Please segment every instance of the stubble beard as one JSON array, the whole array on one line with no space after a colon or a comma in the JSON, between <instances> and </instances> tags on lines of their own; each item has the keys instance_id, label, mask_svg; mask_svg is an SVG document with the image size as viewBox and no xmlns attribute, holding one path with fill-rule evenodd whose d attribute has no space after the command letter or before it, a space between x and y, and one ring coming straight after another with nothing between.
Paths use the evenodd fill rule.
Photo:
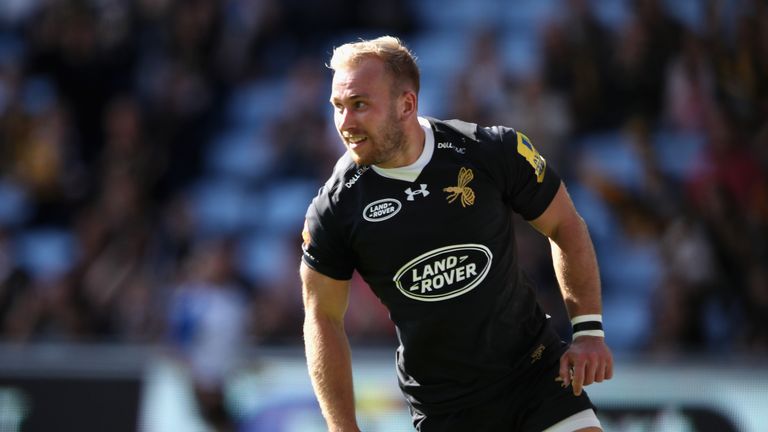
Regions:
<instances>
[{"instance_id":1,"label":"stubble beard","mask_svg":"<svg viewBox=\"0 0 768 432\"><path fill-rule=\"evenodd\" d=\"M405 150L405 134L404 130L397 118L393 106L384 125L376 131L372 144L370 154L366 157L350 152L354 161L358 166L369 165L379 165L391 161Z\"/></svg>"}]
</instances>

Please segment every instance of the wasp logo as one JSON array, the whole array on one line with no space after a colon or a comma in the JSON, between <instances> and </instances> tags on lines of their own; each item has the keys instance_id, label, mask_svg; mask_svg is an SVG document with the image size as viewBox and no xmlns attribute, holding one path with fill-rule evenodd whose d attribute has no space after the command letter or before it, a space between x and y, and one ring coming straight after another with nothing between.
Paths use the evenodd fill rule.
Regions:
<instances>
[{"instance_id":1,"label":"wasp logo","mask_svg":"<svg viewBox=\"0 0 768 432\"><path fill-rule=\"evenodd\" d=\"M467 186L474 176L472 170L462 167L459 172L458 179L458 185L444 188L443 191L450 193L447 197L448 202L451 203L461 196L461 201L462 207L470 206L474 204L475 198L474 190Z\"/></svg>"},{"instance_id":2,"label":"wasp logo","mask_svg":"<svg viewBox=\"0 0 768 432\"><path fill-rule=\"evenodd\" d=\"M532 364L541 359L544 352L546 348L545 345L541 344L532 352L531 357L531 364Z\"/></svg>"}]
</instances>

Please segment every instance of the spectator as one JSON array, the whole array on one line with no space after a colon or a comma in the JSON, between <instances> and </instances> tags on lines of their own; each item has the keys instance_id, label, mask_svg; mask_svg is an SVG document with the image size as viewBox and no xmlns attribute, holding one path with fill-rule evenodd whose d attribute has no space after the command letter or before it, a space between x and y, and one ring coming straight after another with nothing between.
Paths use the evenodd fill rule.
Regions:
<instances>
[{"instance_id":1,"label":"spectator","mask_svg":"<svg viewBox=\"0 0 768 432\"><path fill-rule=\"evenodd\" d=\"M169 306L165 287L172 283L205 231L195 191L198 184L231 182L243 195L220 210L245 223L233 226L231 234L241 239L269 237L268 253L278 264L299 258L279 250L296 248L290 201L304 185L319 186L341 148L327 129L326 71L307 55L329 50L338 39L388 31L419 43L441 37L447 18L453 39L459 32L471 40L469 58L423 69L447 84L424 99L445 111L432 114L490 124L511 124L528 134L569 181L574 198L587 200L598 253L649 259L633 268L648 286L635 299L626 285L605 277L608 308L632 300L632 310L654 318L649 347L664 351L681 344L702 351L723 337L702 314L717 316L738 341L728 347L750 353L765 350L763 289L768 252L768 127L768 36L768 8L763 1L707 2L701 20L671 13L677 2L638 0L600 10L587 0L570 0L551 11L546 5L496 14L494 23L480 31L452 11L454 1L439 5L442 13L420 14L417 1L395 1L373 11L369 1L338 0L309 6L304 1L181 0L129 2L80 0L72 1L20 1L0 12L0 180L30 204L3 225L4 264L0 264L0 327L5 338L15 340L55 340L160 341L163 327L155 312ZM258 320L263 343L298 343L300 309L295 271L276 270L264 281L254 276L248 283L262 288L245 294L247 307ZM75 234L74 269L54 277L41 277L22 266L16 243L29 232L50 227ZM250 175L222 179L207 156L221 157L218 136L254 137L247 152L270 157ZM355 341L391 341L376 300L360 295L349 322ZM520 19L526 19L525 46L542 51L541 70L517 82L503 51L510 39L523 31ZM527 267L546 290L554 289L549 266L540 258L541 247L522 233L518 241ZM609 163L584 170L566 161L602 158ZM714 265L692 272L690 262L698 255ZM679 307L690 320L678 323L665 313ZM0 214L13 207L13 197L0 195ZM661 251L663 258L655 268L651 251ZM631 339L626 349L640 350L643 344ZM235 261L240 270L248 267L243 254ZM533 30L540 21L547 24L541 34ZM662 279L646 273L657 267ZM548 303L556 319L557 301ZM639 324L621 315L627 326Z\"/></svg>"},{"instance_id":2,"label":"spectator","mask_svg":"<svg viewBox=\"0 0 768 432\"><path fill-rule=\"evenodd\" d=\"M235 277L232 259L232 244L221 240L199 244L182 269L182 274L174 289L169 306L168 322L171 341L180 359L188 366L201 415L215 431L234 431L234 419L225 401L224 386L243 360L248 328L247 301L243 294L243 287Z\"/></svg>"}]
</instances>

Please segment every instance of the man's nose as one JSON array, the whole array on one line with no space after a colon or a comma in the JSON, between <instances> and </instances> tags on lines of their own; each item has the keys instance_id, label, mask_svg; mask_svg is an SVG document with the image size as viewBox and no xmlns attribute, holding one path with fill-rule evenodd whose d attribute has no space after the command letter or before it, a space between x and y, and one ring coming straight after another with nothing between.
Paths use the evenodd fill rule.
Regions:
<instances>
[{"instance_id":1,"label":"man's nose","mask_svg":"<svg viewBox=\"0 0 768 432\"><path fill-rule=\"evenodd\" d=\"M347 109L345 109L336 114L337 120L337 125L339 130L346 130L351 128L355 126L355 117L353 112Z\"/></svg>"}]
</instances>

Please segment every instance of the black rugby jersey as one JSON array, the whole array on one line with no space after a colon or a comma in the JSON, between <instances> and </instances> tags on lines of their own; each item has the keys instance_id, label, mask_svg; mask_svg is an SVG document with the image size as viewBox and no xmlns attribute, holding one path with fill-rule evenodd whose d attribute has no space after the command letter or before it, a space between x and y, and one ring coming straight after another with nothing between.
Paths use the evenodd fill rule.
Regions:
<instances>
[{"instance_id":1,"label":"black rugby jersey","mask_svg":"<svg viewBox=\"0 0 768 432\"><path fill-rule=\"evenodd\" d=\"M533 289L518 267L513 228L513 211L529 220L538 217L554 198L561 181L522 133L506 127L482 127L461 121L428 119L434 133L434 154L413 183L384 177L368 166L356 167L348 153L341 157L329 179L307 209L302 261L317 271L337 280L348 280L356 269L389 311L400 342L397 352L398 381L409 402L424 413L445 412L487 399L497 387L511 383L530 366L544 334L554 335L535 299ZM550 336L544 346L555 344Z\"/></svg>"}]
</instances>

